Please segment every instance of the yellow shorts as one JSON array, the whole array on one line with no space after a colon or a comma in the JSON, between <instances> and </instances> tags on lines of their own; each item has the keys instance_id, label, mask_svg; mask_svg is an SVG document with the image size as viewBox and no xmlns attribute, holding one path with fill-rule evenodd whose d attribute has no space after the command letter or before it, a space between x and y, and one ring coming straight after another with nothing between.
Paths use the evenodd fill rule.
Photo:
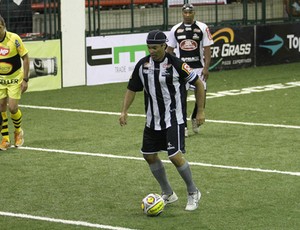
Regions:
<instances>
[{"instance_id":1,"label":"yellow shorts","mask_svg":"<svg viewBox=\"0 0 300 230\"><path fill-rule=\"evenodd\" d=\"M0 76L0 99L2 99L8 97L14 99L21 99L21 84L22 80L18 76L12 79L8 79L2 78Z\"/></svg>"}]
</instances>

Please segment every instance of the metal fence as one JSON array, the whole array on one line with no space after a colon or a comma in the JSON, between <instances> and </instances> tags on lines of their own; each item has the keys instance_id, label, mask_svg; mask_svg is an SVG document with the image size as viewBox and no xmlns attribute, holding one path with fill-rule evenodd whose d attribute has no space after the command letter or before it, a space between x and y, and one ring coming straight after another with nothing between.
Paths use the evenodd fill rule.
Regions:
<instances>
[{"instance_id":1,"label":"metal fence","mask_svg":"<svg viewBox=\"0 0 300 230\"><path fill-rule=\"evenodd\" d=\"M88 0L87 9L87 17L86 26L87 36L91 36L126 33L135 33L148 31L151 29L157 29L168 30L175 24L182 20L181 6L185 3L189 1L185 0L109 0L103 1L97 0ZM285 0L241 0L234 1L210 0L189 0L194 4L196 13L195 19L206 23L211 27L239 25L264 24L271 23L293 22L300 18L300 12L298 17L292 14L288 15L284 3ZM113 1L116 5L103 5L104 1L106 4ZM288 7L292 9L292 2L289 2Z\"/></svg>"},{"instance_id":2,"label":"metal fence","mask_svg":"<svg viewBox=\"0 0 300 230\"><path fill-rule=\"evenodd\" d=\"M86 12L86 37L104 35L137 33L146 32L152 29L168 30L175 24L182 20L181 6L188 1L188 0L85 0ZM195 19L206 23L211 27L276 23L300 21L300 11L292 13L294 3L298 4L298 0L211 0L189 0L195 7L196 14ZM60 0L24 0L20 1L6 0L0 0L0 14L5 18L8 30L14 31L26 39L56 39L61 37L60 8Z\"/></svg>"}]
</instances>

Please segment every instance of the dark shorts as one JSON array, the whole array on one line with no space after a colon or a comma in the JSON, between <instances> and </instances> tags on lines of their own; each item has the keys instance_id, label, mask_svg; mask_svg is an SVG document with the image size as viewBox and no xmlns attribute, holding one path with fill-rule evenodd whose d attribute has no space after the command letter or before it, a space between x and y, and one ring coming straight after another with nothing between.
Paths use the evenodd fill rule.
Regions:
<instances>
[{"instance_id":1,"label":"dark shorts","mask_svg":"<svg viewBox=\"0 0 300 230\"><path fill-rule=\"evenodd\" d=\"M185 140L184 131L185 127L184 123L179 125L174 125L164 130L154 130L147 127L144 128L143 139L143 143L141 151L144 154L153 154L162 151L166 151L168 152L168 156L170 157L174 155L180 151L185 154Z\"/></svg>"}]
</instances>

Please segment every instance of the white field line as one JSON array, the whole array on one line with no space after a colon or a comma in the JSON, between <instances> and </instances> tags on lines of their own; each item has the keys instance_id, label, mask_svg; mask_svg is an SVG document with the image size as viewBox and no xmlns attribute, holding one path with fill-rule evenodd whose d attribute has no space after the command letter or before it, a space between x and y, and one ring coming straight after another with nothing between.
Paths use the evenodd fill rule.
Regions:
<instances>
[{"instance_id":1,"label":"white field line","mask_svg":"<svg viewBox=\"0 0 300 230\"><path fill-rule=\"evenodd\" d=\"M98 157L114 158L121 159L133 160L144 161L144 158L140 157L136 157L124 156L110 154L96 153L81 152L73 151L62 150L48 149L43 148L25 147L19 147L19 149L29 150L36 151L54 153L61 153L75 155L80 155ZM241 167L235 166L217 165L205 163L195 162L189 162L190 165L206 167L207 167L236 170L257 172L270 173L282 174L294 176L300 176L300 172L294 172L284 171L265 169L255 168ZM166 163L172 163L168 160L161 160Z\"/></svg>"},{"instance_id":2,"label":"white field line","mask_svg":"<svg viewBox=\"0 0 300 230\"><path fill-rule=\"evenodd\" d=\"M81 221L66 220L62 219L48 218L50 217L35 216L26 214L14 213L8 212L4 212L0 211L0 216L16 217L19 218L25 219L38 220L42 221L59 223L71 225L81 226L95 228L100 229L119 230L134 230L132 229L114 226L103 225L97 224Z\"/></svg>"},{"instance_id":3,"label":"white field line","mask_svg":"<svg viewBox=\"0 0 300 230\"><path fill-rule=\"evenodd\" d=\"M257 86L239 89L236 89L224 91L220 91L215 93L211 92L208 92L206 98L209 99L221 97L230 96L235 96L247 94L263 92L277 90L282 89L286 89L300 86L300 81L295 81L297 82L292 82L273 84L261 86ZM195 99L194 95L190 95L189 97L188 95L187 101L195 101Z\"/></svg>"},{"instance_id":4,"label":"white field line","mask_svg":"<svg viewBox=\"0 0 300 230\"><path fill-rule=\"evenodd\" d=\"M20 107L33 109L48 110L61 111L70 112L89 113L93 114L112 115L118 116L121 114L118 112L110 112L104 111L86 110L78 109L64 108L52 107L44 106L24 105L20 105ZM229 124L243 125L250 126L261 126L279 128L299 129L300 129L300 126L289 125L275 124L256 123L248 122L227 121L221 120L211 120L207 119L206 122L216 123ZM131 114L131 113L127 115L129 116L136 117L145 117L145 115L143 114Z\"/></svg>"}]
</instances>

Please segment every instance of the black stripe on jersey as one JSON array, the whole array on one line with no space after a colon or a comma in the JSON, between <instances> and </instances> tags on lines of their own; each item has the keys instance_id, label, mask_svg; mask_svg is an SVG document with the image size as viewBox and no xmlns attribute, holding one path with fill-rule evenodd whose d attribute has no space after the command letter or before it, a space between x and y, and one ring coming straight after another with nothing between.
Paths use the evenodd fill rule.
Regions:
<instances>
[{"instance_id":1,"label":"black stripe on jersey","mask_svg":"<svg viewBox=\"0 0 300 230\"><path fill-rule=\"evenodd\" d=\"M168 89L170 96L171 102L170 106L171 124L174 124L172 123L177 122L175 110L176 108L176 102L175 95L176 93L175 88L173 84L173 78L166 78L166 81ZM168 69L168 71L170 74L170 76L174 76L172 75L174 74L173 67L172 67ZM170 58L168 61L168 64L170 64Z\"/></svg>"},{"instance_id":2,"label":"black stripe on jersey","mask_svg":"<svg viewBox=\"0 0 300 230\"><path fill-rule=\"evenodd\" d=\"M14 56L9 58L1 59L0 58L0 63L2 62L9 63L11 64L13 68L12 69L10 72L3 74L5 73L1 73L1 75L10 75L12 74L21 68L22 66L21 60L19 54L18 54Z\"/></svg>"},{"instance_id":3,"label":"black stripe on jersey","mask_svg":"<svg viewBox=\"0 0 300 230\"><path fill-rule=\"evenodd\" d=\"M143 66L143 70L144 86L144 92L145 108L145 112L147 115L147 111L150 105L151 114L155 113L154 112L153 107L153 102L152 97L147 94L150 94L149 87L149 83L148 85L149 80L149 78L148 74L150 73L145 73L144 68ZM154 126L154 121L153 116L150 123L150 128L154 129L155 125Z\"/></svg>"},{"instance_id":4,"label":"black stripe on jersey","mask_svg":"<svg viewBox=\"0 0 300 230\"><path fill-rule=\"evenodd\" d=\"M162 88L161 90L160 76L160 63L154 62L154 78L155 90L158 106L158 108L160 116L160 123L161 129L166 129L165 116L165 103L163 97Z\"/></svg>"}]
</instances>

